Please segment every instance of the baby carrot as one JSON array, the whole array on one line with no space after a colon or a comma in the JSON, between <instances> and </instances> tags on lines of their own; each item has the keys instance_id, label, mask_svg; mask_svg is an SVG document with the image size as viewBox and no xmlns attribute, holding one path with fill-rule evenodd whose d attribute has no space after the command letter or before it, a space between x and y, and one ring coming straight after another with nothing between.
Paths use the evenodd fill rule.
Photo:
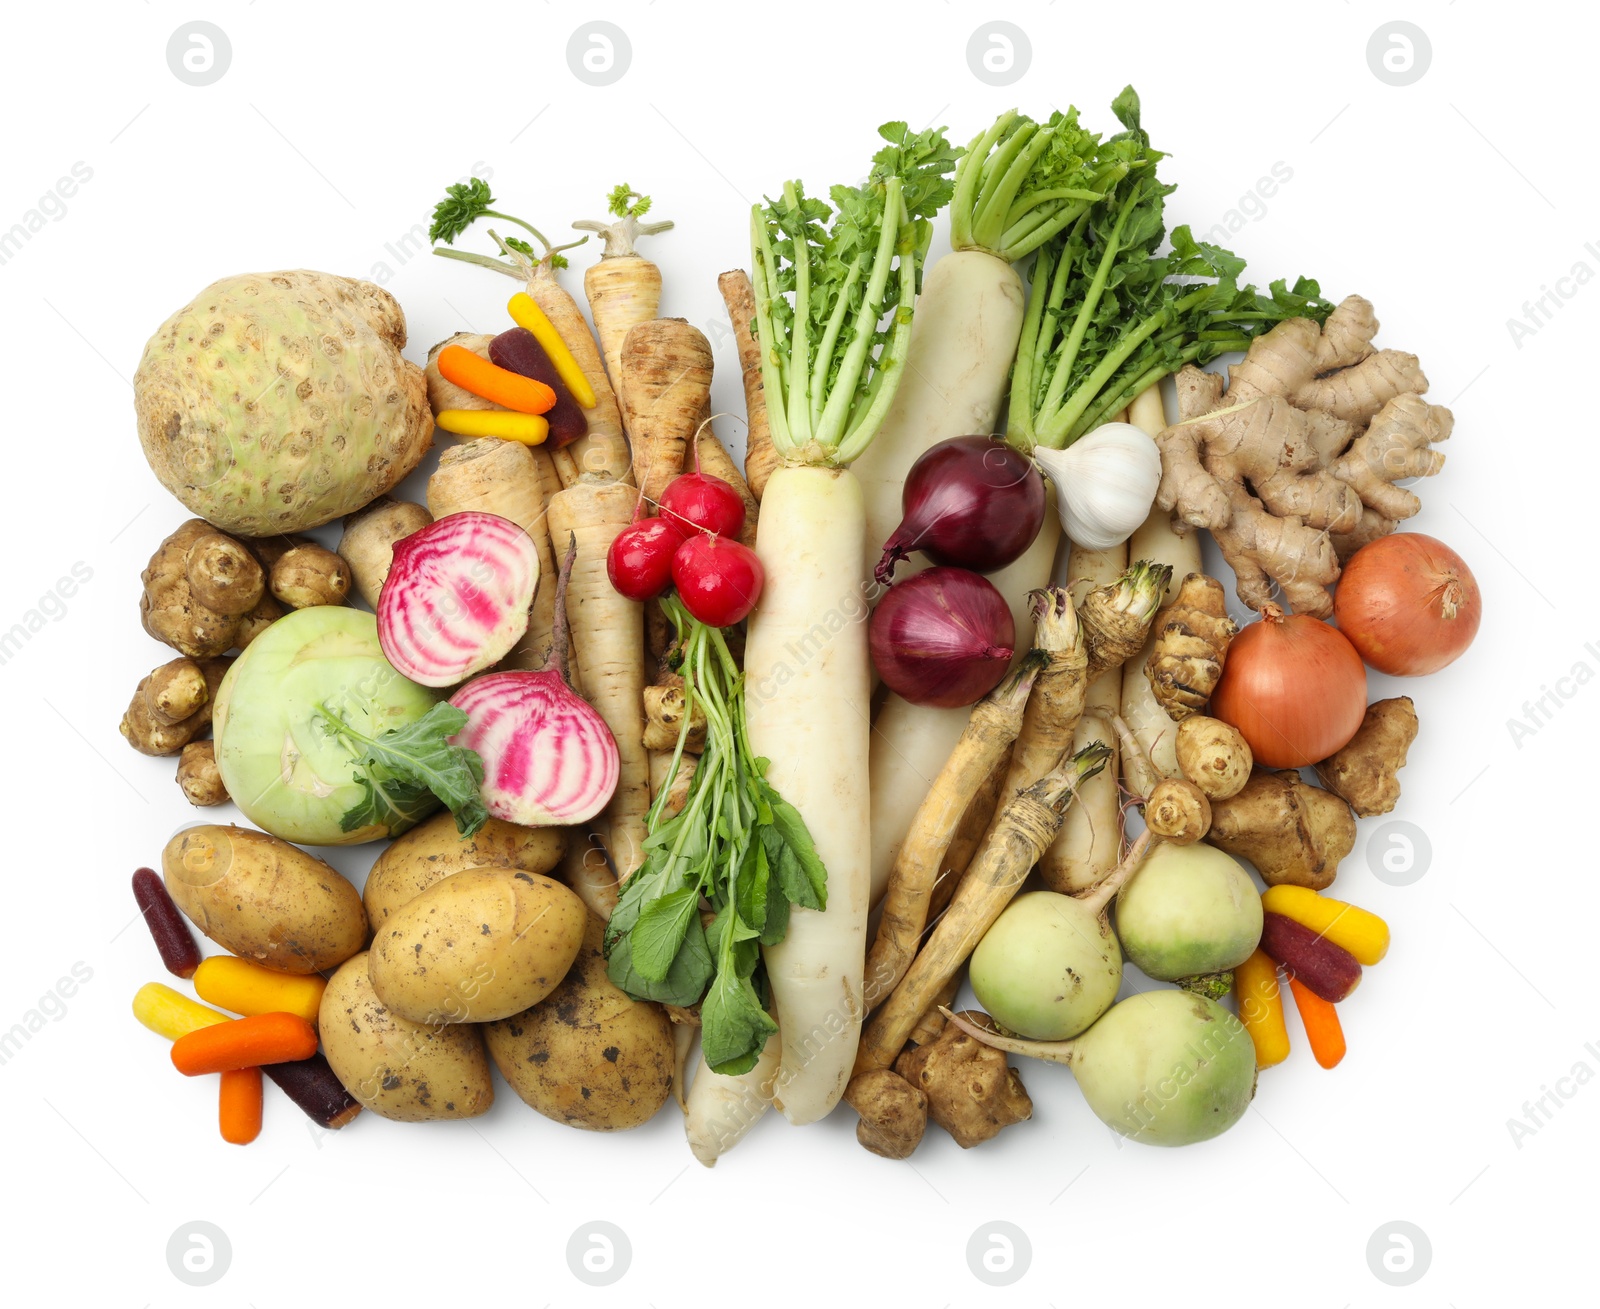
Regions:
<instances>
[{"instance_id":1,"label":"baby carrot","mask_svg":"<svg viewBox=\"0 0 1600 1309\"><path fill-rule=\"evenodd\" d=\"M205 1027L230 1022L227 1015L202 1005L162 983L147 983L135 995L132 1006L134 1015L139 1022L159 1035L173 1041Z\"/></svg>"},{"instance_id":2,"label":"baby carrot","mask_svg":"<svg viewBox=\"0 0 1600 1309\"><path fill-rule=\"evenodd\" d=\"M297 975L278 972L241 958L219 955L203 960L193 977L195 989L201 999L219 1007L246 1016L278 1012L296 1014L312 1024L316 1023L326 980L317 974Z\"/></svg>"},{"instance_id":3,"label":"baby carrot","mask_svg":"<svg viewBox=\"0 0 1600 1309\"><path fill-rule=\"evenodd\" d=\"M447 380L480 397L520 413L543 414L555 404L556 394L552 388L536 379L512 372L459 345L449 345L440 351L436 361L440 374Z\"/></svg>"},{"instance_id":4,"label":"baby carrot","mask_svg":"<svg viewBox=\"0 0 1600 1309\"><path fill-rule=\"evenodd\" d=\"M1298 979L1291 977L1290 984L1300 1017L1316 1060L1325 1069L1331 1069L1341 1061L1346 1052L1346 1043L1335 1005L1317 995Z\"/></svg>"},{"instance_id":5,"label":"baby carrot","mask_svg":"<svg viewBox=\"0 0 1600 1309\"><path fill-rule=\"evenodd\" d=\"M1268 888L1262 897L1264 910L1280 914L1297 922L1349 952L1359 963L1369 966L1377 964L1386 955L1390 937L1388 925L1382 919L1368 911L1324 895L1305 887L1285 884Z\"/></svg>"},{"instance_id":6,"label":"baby carrot","mask_svg":"<svg viewBox=\"0 0 1600 1309\"><path fill-rule=\"evenodd\" d=\"M161 878L151 868L140 868L132 876L132 886L134 897L167 970L180 978L188 979L192 977L201 961L201 956L187 922L176 907Z\"/></svg>"},{"instance_id":7,"label":"baby carrot","mask_svg":"<svg viewBox=\"0 0 1600 1309\"><path fill-rule=\"evenodd\" d=\"M435 415L435 426L454 435L466 437L491 437L519 442L531 446L543 444L549 434L548 421L540 415L519 413L502 410L464 410L446 409Z\"/></svg>"},{"instance_id":8,"label":"baby carrot","mask_svg":"<svg viewBox=\"0 0 1600 1309\"><path fill-rule=\"evenodd\" d=\"M221 1135L226 1142L241 1145L248 1144L255 1140L261 1130L263 1109L263 1089L262 1074L259 1066L240 1069L224 1070L220 1076L219 1105L219 1124Z\"/></svg>"},{"instance_id":9,"label":"baby carrot","mask_svg":"<svg viewBox=\"0 0 1600 1309\"><path fill-rule=\"evenodd\" d=\"M597 398L587 376L548 317L534 300L524 292L517 292L508 302L508 312L515 323L533 334L546 353L562 381L579 405L586 409L595 407Z\"/></svg>"},{"instance_id":10,"label":"baby carrot","mask_svg":"<svg viewBox=\"0 0 1600 1309\"><path fill-rule=\"evenodd\" d=\"M1235 988L1240 1018L1256 1049L1257 1068L1265 1068L1281 1063L1289 1054L1289 1041L1286 1028L1282 996L1275 962L1258 948L1246 961L1236 967L1234 974Z\"/></svg>"},{"instance_id":11,"label":"baby carrot","mask_svg":"<svg viewBox=\"0 0 1600 1309\"><path fill-rule=\"evenodd\" d=\"M317 1033L305 1019L293 1014L271 1013L231 1020L191 1032L174 1043L171 1053L173 1064L181 1072L189 1076L311 1058L317 1049Z\"/></svg>"}]
</instances>

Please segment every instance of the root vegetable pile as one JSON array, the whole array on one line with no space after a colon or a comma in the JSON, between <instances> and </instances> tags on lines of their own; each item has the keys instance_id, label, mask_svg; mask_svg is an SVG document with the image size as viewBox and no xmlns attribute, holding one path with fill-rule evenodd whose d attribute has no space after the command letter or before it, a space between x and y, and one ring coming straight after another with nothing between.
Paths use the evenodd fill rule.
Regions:
<instances>
[{"instance_id":1,"label":"root vegetable pile","mask_svg":"<svg viewBox=\"0 0 1600 1309\"><path fill-rule=\"evenodd\" d=\"M1424 510L1413 481L1440 473L1453 424L1412 355L1377 347L1373 305L1354 294L1333 305L1309 278L1249 284L1243 259L1173 224L1176 163L1153 145L1131 86L1100 131L1071 107L1039 121L1009 110L958 150L940 129L886 123L865 177L818 194L788 180L748 212L749 264L717 278L733 337L723 352L687 316L704 308L645 254L672 248L646 194L615 186L605 219L571 224L604 242L582 277L588 313L560 282L570 249L506 211L480 178L447 187L428 228L436 255L516 279L501 322L452 333L411 364L400 306L371 284L307 271L223 278L162 324L134 378L139 436L155 475L193 515L156 544L141 577L140 622L156 643L119 725L134 751L173 760L183 797L219 820L182 829L132 886L168 982L138 989L134 1017L169 1042L175 1073L214 1081L222 1140L244 1146L273 1126L275 1085L320 1127L475 1118L492 1107L498 1079L545 1121L595 1132L639 1128L675 1100L693 1158L711 1167L776 1109L797 1126L849 1106L868 1152L904 1160L941 1132L964 1150L1061 1113L1057 1094L1032 1096L1008 1055L1065 1063L1093 1114L1128 1140L1169 1147L1209 1140L1242 1121L1262 1071L1298 1057L1335 1070L1371 1019L1359 986L1392 944L1382 917L1328 892L1370 818L1399 811L1428 696L1396 694L1383 678L1429 675L1465 656L1482 622L1482 595L1466 561L1435 538L1398 529ZM738 362L745 404L743 469L724 444L710 402L719 352ZM363 891L302 847L376 843ZM394 491L439 436L423 505ZM947 208L951 253L927 267L936 218Z\"/></svg>"}]
</instances>

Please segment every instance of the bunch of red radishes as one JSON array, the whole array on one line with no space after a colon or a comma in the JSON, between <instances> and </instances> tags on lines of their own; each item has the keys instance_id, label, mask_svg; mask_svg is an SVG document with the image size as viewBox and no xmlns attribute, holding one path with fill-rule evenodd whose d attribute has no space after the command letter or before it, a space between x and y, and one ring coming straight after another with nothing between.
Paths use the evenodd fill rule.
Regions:
<instances>
[{"instance_id":1,"label":"bunch of red radishes","mask_svg":"<svg viewBox=\"0 0 1600 1309\"><path fill-rule=\"evenodd\" d=\"M736 540L745 523L745 505L733 486L725 480L699 472L680 474L662 491L658 516L638 519L614 538L607 556L608 579L619 594L638 603L650 600L675 585L686 609L700 622L719 629L740 622L756 606L764 581L764 571L756 553Z\"/></svg>"}]
</instances>

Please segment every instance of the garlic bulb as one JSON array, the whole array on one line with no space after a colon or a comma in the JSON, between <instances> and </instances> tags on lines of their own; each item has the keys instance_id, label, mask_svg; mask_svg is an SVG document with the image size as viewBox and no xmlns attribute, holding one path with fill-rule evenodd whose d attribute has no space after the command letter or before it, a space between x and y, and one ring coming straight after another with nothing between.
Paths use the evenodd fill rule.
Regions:
<instances>
[{"instance_id":1,"label":"garlic bulb","mask_svg":"<svg viewBox=\"0 0 1600 1309\"><path fill-rule=\"evenodd\" d=\"M1036 446L1032 455L1056 488L1056 503L1064 532L1073 543L1086 549L1104 550L1123 542L1144 522L1155 499L1162 472L1160 453L1154 440L1140 428L1127 423L1113 422L1097 427L1063 450Z\"/></svg>"}]
</instances>

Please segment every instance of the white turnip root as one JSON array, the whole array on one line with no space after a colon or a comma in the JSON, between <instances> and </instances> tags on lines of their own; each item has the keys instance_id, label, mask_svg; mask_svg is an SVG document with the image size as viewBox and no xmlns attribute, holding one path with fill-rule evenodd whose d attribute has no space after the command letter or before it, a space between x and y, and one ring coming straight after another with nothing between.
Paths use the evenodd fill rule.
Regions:
<instances>
[{"instance_id":1,"label":"white turnip root","mask_svg":"<svg viewBox=\"0 0 1600 1309\"><path fill-rule=\"evenodd\" d=\"M1042 1042L1008 1037L973 1024L960 1014L947 1014L949 1020L977 1039L1000 1050L1065 1064L1072 1072L1092 1111L1116 1133L1138 1142L1160 1146L1180 1146L1212 1139L1233 1126L1243 1115L1255 1093L1256 1049L1238 1017L1211 999L1178 990L1160 989L1133 996L1114 1006L1084 1033L1068 1041Z\"/></svg>"}]
</instances>

